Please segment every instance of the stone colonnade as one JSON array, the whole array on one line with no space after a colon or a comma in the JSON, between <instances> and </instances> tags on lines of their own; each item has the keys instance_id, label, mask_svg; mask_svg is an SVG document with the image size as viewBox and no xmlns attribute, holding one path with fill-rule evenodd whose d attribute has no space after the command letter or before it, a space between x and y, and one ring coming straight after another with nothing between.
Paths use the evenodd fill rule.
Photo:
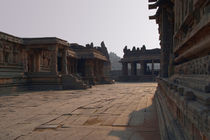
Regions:
<instances>
[{"instance_id":1,"label":"stone colonnade","mask_svg":"<svg viewBox=\"0 0 210 140\"><path fill-rule=\"evenodd\" d=\"M77 59L69 56L67 58L67 68L68 74L74 74L78 72L77 69L78 65L76 64L78 63Z\"/></svg>"},{"instance_id":2,"label":"stone colonnade","mask_svg":"<svg viewBox=\"0 0 210 140\"><path fill-rule=\"evenodd\" d=\"M147 70L147 62L145 61L141 61L139 62L122 62L122 72L123 76L128 76L128 64L131 63L131 76L137 76L137 64L140 63L141 67L140 71L140 75L145 75L145 74ZM151 70L153 76L154 74L154 60L152 60L152 72Z\"/></svg>"},{"instance_id":3,"label":"stone colonnade","mask_svg":"<svg viewBox=\"0 0 210 140\"><path fill-rule=\"evenodd\" d=\"M103 66L104 68L104 62L100 60L96 59L89 59L85 60L85 75L86 77L90 76L92 77L99 78L104 75L104 71Z\"/></svg>"},{"instance_id":4,"label":"stone colonnade","mask_svg":"<svg viewBox=\"0 0 210 140\"><path fill-rule=\"evenodd\" d=\"M40 59L41 61L41 56L40 49L32 49L32 53L29 53L28 60L29 64L28 68L29 66L29 72L41 72L41 64ZM58 74L58 55L59 51L58 46L55 46L50 49L51 52L50 71L52 74ZM62 56L62 62L61 73L64 74L68 74L67 65L67 48L63 48L61 49L62 53L61 52Z\"/></svg>"},{"instance_id":5,"label":"stone colonnade","mask_svg":"<svg viewBox=\"0 0 210 140\"><path fill-rule=\"evenodd\" d=\"M58 54L59 50L58 46L54 46L52 49L52 55L51 53L52 58L51 63L51 72L54 74L58 74ZM62 51L62 60L61 73L65 75L69 74L68 73L67 66L67 48L63 48Z\"/></svg>"},{"instance_id":6,"label":"stone colonnade","mask_svg":"<svg viewBox=\"0 0 210 140\"><path fill-rule=\"evenodd\" d=\"M101 82L103 80L104 74L104 61L97 59L90 58L88 59L83 59L79 65L79 69L78 69L81 74L82 74L83 78L91 84L96 84L94 83Z\"/></svg>"},{"instance_id":7,"label":"stone colonnade","mask_svg":"<svg viewBox=\"0 0 210 140\"><path fill-rule=\"evenodd\" d=\"M55 75L56 75L59 73L65 75L67 75L71 73L71 70L69 73L68 63L70 62L68 62L70 58L68 58L67 53L67 48L60 48L56 45L50 48L51 54L50 68L50 72ZM97 79L95 80L102 78L104 75L104 61L97 59L84 59L83 69L80 71L83 71L85 77L93 77ZM34 68L33 72L40 72L40 53L35 53L33 57L34 57L33 60L33 70ZM61 71L58 71L58 54L62 55L61 56ZM78 65L71 65L72 69L77 69L76 66Z\"/></svg>"}]
</instances>

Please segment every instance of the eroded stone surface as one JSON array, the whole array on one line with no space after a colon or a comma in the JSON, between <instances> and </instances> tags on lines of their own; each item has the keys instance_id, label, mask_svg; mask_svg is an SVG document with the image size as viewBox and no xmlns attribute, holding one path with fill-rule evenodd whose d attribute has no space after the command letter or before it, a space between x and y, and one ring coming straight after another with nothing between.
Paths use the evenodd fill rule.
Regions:
<instances>
[{"instance_id":1,"label":"eroded stone surface","mask_svg":"<svg viewBox=\"0 0 210 140\"><path fill-rule=\"evenodd\" d=\"M0 139L14 140L12 139L21 140L38 140L46 139L52 140L56 139L63 140L121 140L147 140L160 139L155 106L152 99L157 85L154 83L135 83L131 84L121 83L120 84L108 85L99 85L87 90L61 91L34 92L20 95L18 96L4 96L0 97Z\"/></svg>"}]
</instances>

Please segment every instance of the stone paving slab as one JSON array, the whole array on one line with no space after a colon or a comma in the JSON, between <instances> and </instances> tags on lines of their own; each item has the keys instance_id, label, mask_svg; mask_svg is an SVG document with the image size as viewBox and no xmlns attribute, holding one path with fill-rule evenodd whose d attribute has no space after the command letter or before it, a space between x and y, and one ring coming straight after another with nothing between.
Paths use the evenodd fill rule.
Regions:
<instances>
[{"instance_id":1,"label":"stone paving slab","mask_svg":"<svg viewBox=\"0 0 210 140\"><path fill-rule=\"evenodd\" d=\"M157 85L156 83L118 83L111 85L99 85L87 90L76 90L54 91L24 93L14 96L0 96L0 140L155 140L160 140L159 128L155 105L153 102L153 98Z\"/></svg>"}]
</instances>

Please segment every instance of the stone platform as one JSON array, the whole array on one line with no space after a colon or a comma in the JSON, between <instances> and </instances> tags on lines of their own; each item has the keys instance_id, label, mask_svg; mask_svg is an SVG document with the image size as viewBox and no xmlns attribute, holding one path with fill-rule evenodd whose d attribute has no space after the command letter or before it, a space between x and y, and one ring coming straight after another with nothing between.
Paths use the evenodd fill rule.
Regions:
<instances>
[{"instance_id":1,"label":"stone platform","mask_svg":"<svg viewBox=\"0 0 210 140\"><path fill-rule=\"evenodd\" d=\"M121 76L119 77L119 81L124 82L154 82L156 78L156 76L155 75L151 76L153 75L143 75L141 76Z\"/></svg>"},{"instance_id":2,"label":"stone platform","mask_svg":"<svg viewBox=\"0 0 210 140\"><path fill-rule=\"evenodd\" d=\"M77 90L55 91L35 92L10 95L11 96L0 96L0 140L77 140L155 140L160 140L159 130L155 104L153 101L153 97L156 89L157 83L118 83L111 85L99 85L87 90Z\"/></svg>"}]
</instances>

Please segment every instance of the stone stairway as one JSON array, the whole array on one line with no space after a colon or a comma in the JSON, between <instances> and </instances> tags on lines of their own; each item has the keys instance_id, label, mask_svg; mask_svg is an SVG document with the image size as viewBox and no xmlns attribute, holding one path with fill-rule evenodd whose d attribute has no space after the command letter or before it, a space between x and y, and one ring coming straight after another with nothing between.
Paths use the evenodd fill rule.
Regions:
<instances>
[{"instance_id":1,"label":"stone stairway","mask_svg":"<svg viewBox=\"0 0 210 140\"><path fill-rule=\"evenodd\" d=\"M74 75L70 74L72 75L63 75L62 78L63 89L86 89L90 87L88 84L84 83L84 82L79 75Z\"/></svg>"}]
</instances>

